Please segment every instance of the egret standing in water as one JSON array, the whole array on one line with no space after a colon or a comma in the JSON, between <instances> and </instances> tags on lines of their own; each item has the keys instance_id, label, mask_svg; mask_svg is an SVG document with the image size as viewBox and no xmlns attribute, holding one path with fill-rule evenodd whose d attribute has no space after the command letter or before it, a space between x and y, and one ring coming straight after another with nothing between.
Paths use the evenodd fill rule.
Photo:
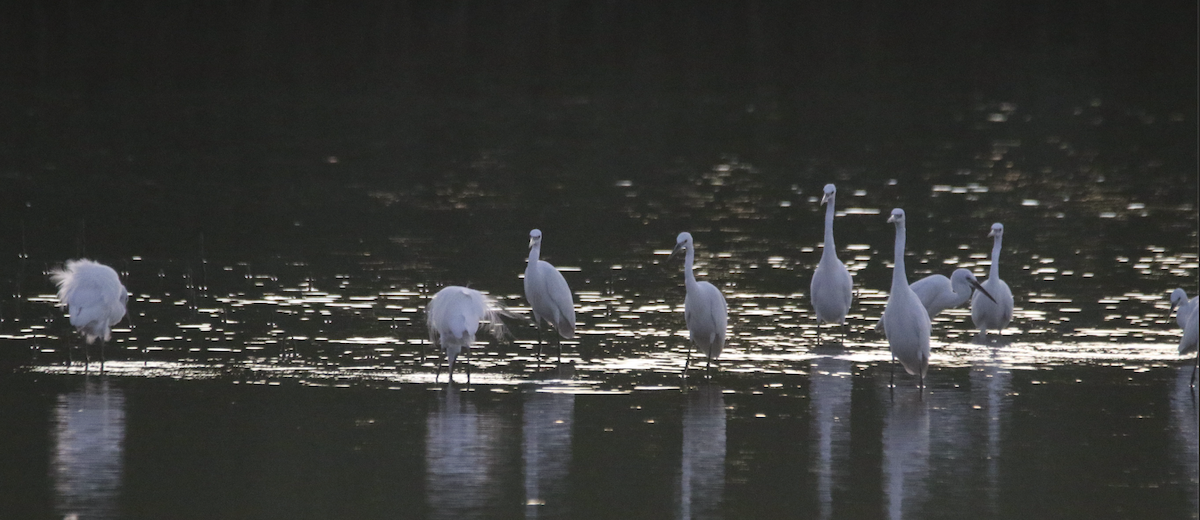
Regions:
<instances>
[{"instance_id":1,"label":"egret standing in water","mask_svg":"<svg viewBox=\"0 0 1200 520\"><path fill-rule=\"evenodd\" d=\"M835 213L835 199L836 189L834 184L827 184L824 188L824 194L820 204L826 205L824 228L824 242L822 256L811 280L810 295L818 322L818 343L820 339L820 326L823 322L844 325L852 300L852 279L845 265L837 258L833 232L833 224Z\"/></svg>"},{"instance_id":2,"label":"egret standing in water","mask_svg":"<svg viewBox=\"0 0 1200 520\"><path fill-rule=\"evenodd\" d=\"M559 344L559 363L562 352L561 339L574 339L575 315L571 291L563 275L550 264L539 259L542 237L541 230L535 229L530 232L528 265L525 271L524 284L525 295L531 307L535 326L538 331L538 359L541 360L542 340L541 323L544 321L553 326L560 337Z\"/></svg>"},{"instance_id":3,"label":"egret standing in water","mask_svg":"<svg viewBox=\"0 0 1200 520\"><path fill-rule=\"evenodd\" d=\"M84 355L88 356L87 346L99 339L101 343L101 364L105 361L104 344L110 340L112 328L125 316L128 297L128 292L121 283L115 270L108 266L86 259L66 261L64 268L51 270L50 279L58 288L59 305L67 307L71 324L85 338Z\"/></svg>"},{"instance_id":4,"label":"egret standing in water","mask_svg":"<svg viewBox=\"0 0 1200 520\"><path fill-rule=\"evenodd\" d=\"M685 251L684 272L686 294L685 299L685 320L690 338L697 350L705 354L708 360L706 369L711 369L712 361L719 357L725 343L727 322L727 306L723 294L709 282L697 282L693 273L694 253L694 245L692 237L688 231L678 234L677 243L670 256L668 261L681 251ZM690 362L690 349L683 369L685 374Z\"/></svg>"},{"instance_id":5,"label":"egret standing in water","mask_svg":"<svg viewBox=\"0 0 1200 520\"><path fill-rule=\"evenodd\" d=\"M972 321L979 330L979 339L984 340L989 329L1000 331L1006 327L1012 320L1014 303L1011 291L1007 284L999 276L999 262L1004 228L1001 223L994 223L988 236L994 238L989 275L988 279L980 285L988 294L987 299L981 298L979 292L972 297L971 310Z\"/></svg>"},{"instance_id":6,"label":"egret standing in water","mask_svg":"<svg viewBox=\"0 0 1200 520\"><path fill-rule=\"evenodd\" d=\"M1184 290L1180 288L1174 291L1171 296L1171 310L1177 309L1177 322L1183 330L1178 349L1178 354L1182 356L1192 353L1197 353L1200 342L1200 308L1197 298L1188 299ZM1197 369L1200 365L1200 356L1198 356L1188 385L1194 387Z\"/></svg>"},{"instance_id":7,"label":"egret standing in water","mask_svg":"<svg viewBox=\"0 0 1200 520\"><path fill-rule=\"evenodd\" d=\"M926 310L931 322L942 311L948 308L957 307L971 299L974 290L978 290L991 300L996 301L980 284L972 272L967 269L961 268L955 270L950 278L937 274L925 277L911 284L910 287L920 300ZM883 330L883 322L881 318L877 330Z\"/></svg>"},{"instance_id":8,"label":"egret standing in water","mask_svg":"<svg viewBox=\"0 0 1200 520\"><path fill-rule=\"evenodd\" d=\"M453 383L453 368L458 355L465 350L469 351L481 323L485 323L488 332L498 339L503 338L507 331L500 317L507 313L493 301L478 291L460 286L448 286L437 293L428 304L426 320L431 343L440 345L446 357L450 382ZM435 377L435 383L440 375L441 364L439 360ZM467 368L467 383L470 383L469 364Z\"/></svg>"},{"instance_id":9,"label":"egret standing in water","mask_svg":"<svg viewBox=\"0 0 1200 520\"><path fill-rule=\"evenodd\" d=\"M1171 307L1168 313L1168 318L1171 311L1178 309L1177 316L1177 322L1181 329L1186 329L1186 319L1190 312L1198 308L1199 297L1188 298L1185 290L1181 288L1177 288L1172 293L1170 297Z\"/></svg>"},{"instance_id":10,"label":"egret standing in water","mask_svg":"<svg viewBox=\"0 0 1200 520\"><path fill-rule=\"evenodd\" d=\"M885 332L893 359L898 360L909 375L919 375L919 386L923 389L930 356L930 345L931 323L927 312L920 299L907 283L904 259L906 236L905 212L897 207L892 212L887 222L895 224L896 230L892 283L884 314L881 319L884 323Z\"/></svg>"}]
</instances>

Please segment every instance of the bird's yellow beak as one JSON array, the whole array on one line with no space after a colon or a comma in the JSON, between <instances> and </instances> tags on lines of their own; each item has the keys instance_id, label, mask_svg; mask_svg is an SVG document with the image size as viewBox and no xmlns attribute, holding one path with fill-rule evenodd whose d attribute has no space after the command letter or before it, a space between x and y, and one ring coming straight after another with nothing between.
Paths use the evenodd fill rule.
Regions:
<instances>
[{"instance_id":1,"label":"bird's yellow beak","mask_svg":"<svg viewBox=\"0 0 1200 520\"><path fill-rule=\"evenodd\" d=\"M896 217L893 215L888 217L887 223L895 223L896 221Z\"/></svg>"}]
</instances>

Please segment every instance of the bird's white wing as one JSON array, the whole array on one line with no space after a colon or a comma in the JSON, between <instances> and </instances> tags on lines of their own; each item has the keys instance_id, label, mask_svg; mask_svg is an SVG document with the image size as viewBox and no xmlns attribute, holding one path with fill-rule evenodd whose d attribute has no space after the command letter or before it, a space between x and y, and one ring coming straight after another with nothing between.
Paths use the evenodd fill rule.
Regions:
<instances>
[{"instance_id":1,"label":"bird's white wing","mask_svg":"<svg viewBox=\"0 0 1200 520\"><path fill-rule=\"evenodd\" d=\"M553 322L555 327L561 336L568 339L574 338L575 322L575 313L571 291L563 275L550 264L543 261L538 263L541 271L542 288L546 302L552 310L552 315L542 317Z\"/></svg>"}]
</instances>

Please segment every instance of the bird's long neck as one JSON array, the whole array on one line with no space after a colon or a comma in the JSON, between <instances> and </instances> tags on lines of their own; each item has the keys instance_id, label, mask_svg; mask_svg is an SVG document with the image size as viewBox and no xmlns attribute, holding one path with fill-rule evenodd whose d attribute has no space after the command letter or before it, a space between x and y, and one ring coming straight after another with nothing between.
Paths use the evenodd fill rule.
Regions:
<instances>
[{"instance_id":1,"label":"bird's long neck","mask_svg":"<svg viewBox=\"0 0 1200 520\"><path fill-rule=\"evenodd\" d=\"M997 235L994 239L994 243L992 251L990 268L989 273L989 277L995 279L999 279L999 263L1002 241L1002 237Z\"/></svg>"},{"instance_id":2,"label":"bird's long neck","mask_svg":"<svg viewBox=\"0 0 1200 520\"><path fill-rule=\"evenodd\" d=\"M684 269L685 285L689 287L693 286L697 283L693 272L694 254L694 247L690 245L686 250L684 262Z\"/></svg>"},{"instance_id":3,"label":"bird's long neck","mask_svg":"<svg viewBox=\"0 0 1200 520\"><path fill-rule=\"evenodd\" d=\"M539 261L540 253L540 243L535 243L530 249L528 260L529 265L535 265Z\"/></svg>"},{"instance_id":4,"label":"bird's long neck","mask_svg":"<svg viewBox=\"0 0 1200 520\"><path fill-rule=\"evenodd\" d=\"M894 254L894 262L892 286L894 292L900 287L907 287L908 285L905 270L904 257L906 241L906 230L904 224L901 222L896 224L896 236Z\"/></svg>"},{"instance_id":5,"label":"bird's long neck","mask_svg":"<svg viewBox=\"0 0 1200 520\"><path fill-rule=\"evenodd\" d=\"M824 232L824 243L822 255L823 258L829 257L836 258L836 249L834 241L833 224L835 214L834 201L832 197L827 204L826 210Z\"/></svg>"}]
</instances>

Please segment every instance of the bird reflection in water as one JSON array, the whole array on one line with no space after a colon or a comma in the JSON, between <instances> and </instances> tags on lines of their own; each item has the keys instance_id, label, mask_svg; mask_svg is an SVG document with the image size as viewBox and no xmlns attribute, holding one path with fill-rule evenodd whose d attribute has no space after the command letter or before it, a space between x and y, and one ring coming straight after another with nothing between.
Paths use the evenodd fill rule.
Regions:
<instances>
[{"instance_id":1,"label":"bird reflection in water","mask_svg":"<svg viewBox=\"0 0 1200 520\"><path fill-rule=\"evenodd\" d=\"M991 359L973 364L970 374L972 404L983 408L986 425L986 484L987 510L995 514L999 514L999 467L1001 439L1001 424L1005 421L1004 414L1009 402L1012 375L1011 370L1001 365L993 355Z\"/></svg>"},{"instance_id":2,"label":"bird reflection in water","mask_svg":"<svg viewBox=\"0 0 1200 520\"><path fill-rule=\"evenodd\" d=\"M481 512L500 507L503 502L501 486L497 485L501 460L502 424L497 414L480 414L468 395L464 395L457 387L451 385L438 396L436 407L428 414L426 445L426 495L431 518L462 518L478 516Z\"/></svg>"},{"instance_id":3,"label":"bird reflection in water","mask_svg":"<svg viewBox=\"0 0 1200 520\"><path fill-rule=\"evenodd\" d=\"M719 517L725 481L726 437L726 413L722 388L707 383L688 393L682 420L682 450L679 495L679 519Z\"/></svg>"},{"instance_id":4,"label":"bird reflection in water","mask_svg":"<svg viewBox=\"0 0 1200 520\"><path fill-rule=\"evenodd\" d=\"M834 477L834 468L843 466L848 455L852 383L851 364L849 360L830 357L813 359L810 365L811 381L810 393L813 418L813 436L816 440L812 447L817 464L817 492L819 511L818 518L827 519L832 517L832 492Z\"/></svg>"},{"instance_id":5,"label":"bird reflection in water","mask_svg":"<svg viewBox=\"0 0 1200 520\"><path fill-rule=\"evenodd\" d=\"M98 380L91 378L85 379L82 389L59 396L55 412L53 465L51 469L55 491L55 509L63 518L118 518L117 500L121 487L125 425L124 396L120 389L111 387L107 379L102 377Z\"/></svg>"},{"instance_id":6,"label":"bird reflection in water","mask_svg":"<svg viewBox=\"0 0 1200 520\"><path fill-rule=\"evenodd\" d=\"M532 392L525 395L523 415L523 453L526 506L525 511L526 518L564 518L572 516L567 508L566 489L572 445L572 427L576 395L569 393L547 392Z\"/></svg>"},{"instance_id":7,"label":"bird reflection in water","mask_svg":"<svg viewBox=\"0 0 1200 520\"><path fill-rule=\"evenodd\" d=\"M919 505L924 499L926 478L929 472L930 438L929 400L922 399L922 394L907 392L885 395L884 401L895 399L890 403L886 414L883 435L883 478L885 489L888 518L897 519L909 516L920 510ZM904 514L907 508L909 515Z\"/></svg>"},{"instance_id":8,"label":"bird reflection in water","mask_svg":"<svg viewBox=\"0 0 1200 520\"><path fill-rule=\"evenodd\" d=\"M1196 511L1200 511L1200 432L1197 396L1191 383L1193 366L1184 365L1176 368L1177 372L1170 400L1171 406L1171 423L1175 446L1170 450L1183 478L1179 479L1190 501L1194 518Z\"/></svg>"}]
</instances>

